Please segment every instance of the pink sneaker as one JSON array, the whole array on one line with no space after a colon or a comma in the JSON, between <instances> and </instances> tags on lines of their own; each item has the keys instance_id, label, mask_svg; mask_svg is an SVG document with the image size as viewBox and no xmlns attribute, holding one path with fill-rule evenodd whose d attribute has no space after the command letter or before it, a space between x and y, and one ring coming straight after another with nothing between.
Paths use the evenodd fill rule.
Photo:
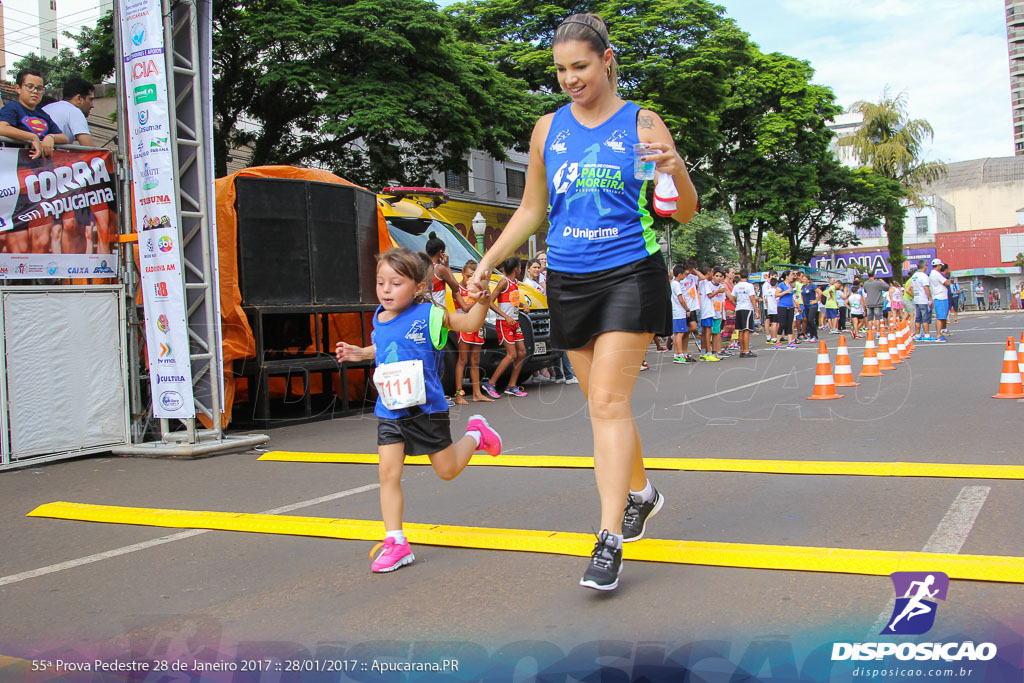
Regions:
<instances>
[{"instance_id":1,"label":"pink sneaker","mask_svg":"<svg viewBox=\"0 0 1024 683\"><path fill-rule=\"evenodd\" d=\"M481 435L481 440L479 448L485 450L490 456L497 456L501 454L502 447L502 443L500 435L490 427L487 420L480 414L471 416L467 424L466 431L478 431Z\"/></svg>"},{"instance_id":2,"label":"pink sneaker","mask_svg":"<svg viewBox=\"0 0 1024 683\"><path fill-rule=\"evenodd\" d=\"M412 563L415 559L409 543L397 543L393 538L387 537L383 543L377 544L371 551L370 555L371 559L374 553L383 546L383 550L372 563L372 571L376 573L384 573L393 571L405 565Z\"/></svg>"}]
</instances>

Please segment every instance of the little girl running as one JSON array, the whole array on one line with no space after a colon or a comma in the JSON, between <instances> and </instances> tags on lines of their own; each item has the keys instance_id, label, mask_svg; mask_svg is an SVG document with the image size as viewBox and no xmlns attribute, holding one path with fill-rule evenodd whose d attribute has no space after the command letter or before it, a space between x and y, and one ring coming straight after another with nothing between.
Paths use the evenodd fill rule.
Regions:
<instances>
[{"instance_id":1,"label":"little girl running","mask_svg":"<svg viewBox=\"0 0 1024 683\"><path fill-rule=\"evenodd\" d=\"M501 453L501 438L480 415L470 416L464 436L454 443L451 436L448 407L437 371L438 358L446 344L448 330L471 332L481 328L488 306L488 297L480 299L468 314L453 314L433 304L426 295L432 264L425 256L404 248L395 248L378 257L376 291L380 306L375 310L371 346L359 347L343 342L336 344L336 356L339 361L376 360L374 381L379 393L374 413L378 416L378 443L381 510L386 532L385 540L371 551L371 556L382 545L383 550L372 563L372 572L390 572L415 560L402 528L404 499L400 483L405 456L428 454L436 475L445 480L452 480L466 467L475 451L481 449L494 456Z\"/></svg>"}]
</instances>

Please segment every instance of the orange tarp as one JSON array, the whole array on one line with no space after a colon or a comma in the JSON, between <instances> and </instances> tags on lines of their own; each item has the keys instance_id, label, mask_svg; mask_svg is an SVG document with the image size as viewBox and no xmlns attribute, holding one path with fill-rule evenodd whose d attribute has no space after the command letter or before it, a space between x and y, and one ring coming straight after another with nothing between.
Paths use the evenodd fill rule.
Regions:
<instances>
[{"instance_id":1,"label":"orange tarp","mask_svg":"<svg viewBox=\"0 0 1024 683\"><path fill-rule=\"evenodd\" d=\"M236 379L233 370L234 360L255 357L255 340L242 306L241 294L238 283L236 190L234 181L238 177L282 178L349 185L356 185L327 171L286 166L263 166L245 169L215 181L217 234L221 317L225 374L224 412L221 426L226 427L230 421L232 405L236 394ZM330 339L332 346L338 339L360 344L360 314L333 314L329 316ZM379 247L382 251L390 248L391 243L382 214L378 210L378 231ZM363 388L354 375L349 383L351 398L360 398ZM276 378L277 384L271 384L272 393L284 394L284 378ZM292 389L301 392L301 380L293 380L300 384ZM201 420L210 428L206 416L200 416ZM319 383L319 379L311 379L311 383ZM370 330L368 318L366 330Z\"/></svg>"}]
</instances>

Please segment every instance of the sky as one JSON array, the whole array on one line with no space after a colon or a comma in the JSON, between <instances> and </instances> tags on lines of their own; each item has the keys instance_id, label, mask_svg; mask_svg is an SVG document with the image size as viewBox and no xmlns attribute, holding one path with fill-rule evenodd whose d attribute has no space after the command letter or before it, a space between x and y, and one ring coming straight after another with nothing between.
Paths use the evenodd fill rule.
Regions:
<instances>
[{"instance_id":1,"label":"sky","mask_svg":"<svg viewBox=\"0 0 1024 683\"><path fill-rule=\"evenodd\" d=\"M910 117L927 119L935 130L935 138L927 149L927 158L950 162L986 157L1013 155L1012 120L1004 7L1004 0L716 0L764 52L781 52L810 62L816 72L815 82L831 87L844 108L858 100L877 101L888 86L891 93L906 92ZM27 45L16 40L32 33L23 29L35 23L30 15L38 0L7 0L3 2L8 38L8 65L16 58L10 52L38 51L38 37ZM99 14L97 0L57 0L59 30L76 29L83 23L94 23ZM62 46L71 42L59 35ZM441 5L451 4L452 0L439 0Z\"/></svg>"},{"instance_id":2,"label":"sky","mask_svg":"<svg viewBox=\"0 0 1024 683\"><path fill-rule=\"evenodd\" d=\"M1013 135L1004 0L716 0L764 52L781 52L809 62L816 71L815 82L832 88L844 108L859 100L878 101L887 87L891 93L906 92L910 117L926 119L936 131L927 157L945 162L1013 155Z\"/></svg>"}]
</instances>

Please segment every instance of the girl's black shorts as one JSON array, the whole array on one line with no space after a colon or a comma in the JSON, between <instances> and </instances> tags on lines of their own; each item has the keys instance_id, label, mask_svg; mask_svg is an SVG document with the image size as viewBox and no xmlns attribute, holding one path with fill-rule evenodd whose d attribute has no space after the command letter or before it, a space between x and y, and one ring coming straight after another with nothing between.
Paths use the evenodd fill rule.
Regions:
<instances>
[{"instance_id":1,"label":"girl's black shorts","mask_svg":"<svg viewBox=\"0 0 1024 683\"><path fill-rule=\"evenodd\" d=\"M412 414L397 419L379 418L378 429L378 446L404 442L405 455L430 455L443 450L453 443L450 430L450 416L447 410L428 414L416 407Z\"/></svg>"}]
</instances>

